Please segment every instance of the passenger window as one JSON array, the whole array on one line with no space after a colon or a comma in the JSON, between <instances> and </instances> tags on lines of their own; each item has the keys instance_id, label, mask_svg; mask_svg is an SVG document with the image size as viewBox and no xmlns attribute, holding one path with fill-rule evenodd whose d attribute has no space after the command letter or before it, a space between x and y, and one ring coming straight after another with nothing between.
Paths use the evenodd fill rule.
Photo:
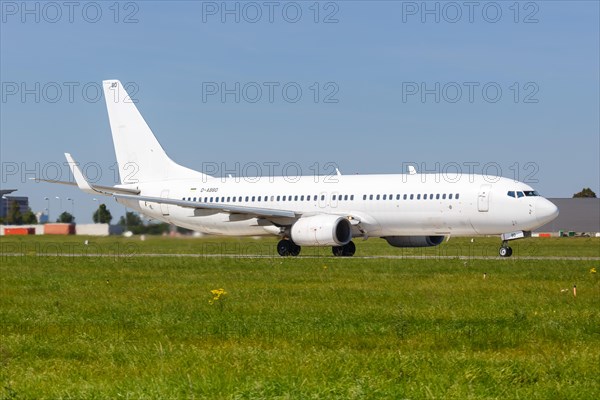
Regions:
<instances>
[{"instance_id":1,"label":"passenger window","mask_svg":"<svg viewBox=\"0 0 600 400\"><path fill-rule=\"evenodd\" d=\"M431 201L434 197L434 194L430 194L429 198Z\"/></svg>"},{"instance_id":2,"label":"passenger window","mask_svg":"<svg viewBox=\"0 0 600 400\"><path fill-rule=\"evenodd\" d=\"M367 200L367 195L365 195L367 194L363 195L363 200Z\"/></svg>"},{"instance_id":3,"label":"passenger window","mask_svg":"<svg viewBox=\"0 0 600 400\"><path fill-rule=\"evenodd\" d=\"M355 200L354 199L354 195L351 195L350 198L351 201Z\"/></svg>"},{"instance_id":4,"label":"passenger window","mask_svg":"<svg viewBox=\"0 0 600 400\"><path fill-rule=\"evenodd\" d=\"M380 195L378 195L380 194L376 195L376 200L380 200Z\"/></svg>"},{"instance_id":5,"label":"passenger window","mask_svg":"<svg viewBox=\"0 0 600 400\"><path fill-rule=\"evenodd\" d=\"M452 200L453 196L452 194L449 194L448 199L451 200Z\"/></svg>"},{"instance_id":6,"label":"passenger window","mask_svg":"<svg viewBox=\"0 0 600 400\"><path fill-rule=\"evenodd\" d=\"M294 201L298 201L298 195L297 195L295 196L294 197Z\"/></svg>"},{"instance_id":7,"label":"passenger window","mask_svg":"<svg viewBox=\"0 0 600 400\"><path fill-rule=\"evenodd\" d=\"M304 201L304 195L301 195L301 196L300 200L303 201Z\"/></svg>"},{"instance_id":8,"label":"passenger window","mask_svg":"<svg viewBox=\"0 0 600 400\"><path fill-rule=\"evenodd\" d=\"M321 195L321 201L324 201L325 199L325 195Z\"/></svg>"},{"instance_id":9,"label":"passenger window","mask_svg":"<svg viewBox=\"0 0 600 400\"><path fill-rule=\"evenodd\" d=\"M410 194L410 200L413 200L414 198L414 194Z\"/></svg>"},{"instance_id":10,"label":"passenger window","mask_svg":"<svg viewBox=\"0 0 600 400\"><path fill-rule=\"evenodd\" d=\"M459 195L461 194L457 193L455 196L455 199L458 200L459 199Z\"/></svg>"},{"instance_id":11,"label":"passenger window","mask_svg":"<svg viewBox=\"0 0 600 400\"><path fill-rule=\"evenodd\" d=\"M281 200L281 196L278 195L276 198L277 201L280 201Z\"/></svg>"},{"instance_id":12,"label":"passenger window","mask_svg":"<svg viewBox=\"0 0 600 400\"><path fill-rule=\"evenodd\" d=\"M383 200L386 200L387 199L387 195L385 193L383 196Z\"/></svg>"},{"instance_id":13,"label":"passenger window","mask_svg":"<svg viewBox=\"0 0 600 400\"><path fill-rule=\"evenodd\" d=\"M438 194L440 193L436 194L436 200L439 200L440 198L440 194Z\"/></svg>"},{"instance_id":14,"label":"passenger window","mask_svg":"<svg viewBox=\"0 0 600 400\"><path fill-rule=\"evenodd\" d=\"M407 200L408 195L406 194L403 195L403 200Z\"/></svg>"},{"instance_id":15,"label":"passenger window","mask_svg":"<svg viewBox=\"0 0 600 400\"><path fill-rule=\"evenodd\" d=\"M252 196L252 202L254 202L256 197L254 196Z\"/></svg>"},{"instance_id":16,"label":"passenger window","mask_svg":"<svg viewBox=\"0 0 600 400\"><path fill-rule=\"evenodd\" d=\"M417 196L417 200L420 200L421 196L421 194L418 194Z\"/></svg>"},{"instance_id":17,"label":"passenger window","mask_svg":"<svg viewBox=\"0 0 600 400\"><path fill-rule=\"evenodd\" d=\"M369 196L369 200L373 200L373 196L372 194Z\"/></svg>"},{"instance_id":18,"label":"passenger window","mask_svg":"<svg viewBox=\"0 0 600 400\"><path fill-rule=\"evenodd\" d=\"M332 195L332 200L335 201L336 199L336 195L334 195L336 194Z\"/></svg>"},{"instance_id":19,"label":"passenger window","mask_svg":"<svg viewBox=\"0 0 600 400\"><path fill-rule=\"evenodd\" d=\"M446 194L444 194L446 193L442 194L442 199L445 200L446 198Z\"/></svg>"}]
</instances>

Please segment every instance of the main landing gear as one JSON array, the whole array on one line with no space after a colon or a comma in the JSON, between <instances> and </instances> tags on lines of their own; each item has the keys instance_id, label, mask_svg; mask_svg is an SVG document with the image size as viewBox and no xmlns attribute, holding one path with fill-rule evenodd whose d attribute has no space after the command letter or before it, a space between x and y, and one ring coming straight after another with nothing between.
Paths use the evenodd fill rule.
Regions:
<instances>
[{"instance_id":1,"label":"main landing gear","mask_svg":"<svg viewBox=\"0 0 600 400\"><path fill-rule=\"evenodd\" d=\"M333 255L337 257L351 257L355 254L356 248L355 244L351 241L346 244L342 246L333 246L332 249Z\"/></svg>"},{"instance_id":2,"label":"main landing gear","mask_svg":"<svg viewBox=\"0 0 600 400\"><path fill-rule=\"evenodd\" d=\"M288 239L283 239L278 242L277 247L277 251L279 255L284 257L291 256L298 256L301 251L301 246L297 245L292 241ZM355 244L351 241L345 245L341 246L333 246L332 251L334 256L343 257L350 257L354 255L356 250Z\"/></svg>"},{"instance_id":3,"label":"main landing gear","mask_svg":"<svg viewBox=\"0 0 600 400\"><path fill-rule=\"evenodd\" d=\"M290 240L285 239L280 241L279 242L277 246L277 250L280 256L297 256L299 255L301 250L301 246L296 245L295 243Z\"/></svg>"}]
</instances>

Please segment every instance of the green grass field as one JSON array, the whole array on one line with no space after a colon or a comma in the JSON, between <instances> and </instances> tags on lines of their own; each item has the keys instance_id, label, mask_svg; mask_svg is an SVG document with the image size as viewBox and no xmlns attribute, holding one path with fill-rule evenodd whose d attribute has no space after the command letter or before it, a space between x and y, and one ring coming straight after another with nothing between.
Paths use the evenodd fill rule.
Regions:
<instances>
[{"instance_id":1,"label":"green grass field","mask_svg":"<svg viewBox=\"0 0 600 400\"><path fill-rule=\"evenodd\" d=\"M518 399L600 399L600 238L531 239L514 242L515 255L510 259L480 257L497 255L498 238L455 238L435 249L395 249L381 240L357 241L357 258L332 258L328 249L303 249L304 258L275 257L274 239L238 239L96 238L67 237L1 237L0 242L0 399L61 398L77 399L268 398ZM144 256L148 254L214 254L206 257ZM215 301L211 290L221 288L228 292ZM405 258L366 258L373 255L401 255ZM234 256L259 254L262 258Z\"/></svg>"}]
</instances>

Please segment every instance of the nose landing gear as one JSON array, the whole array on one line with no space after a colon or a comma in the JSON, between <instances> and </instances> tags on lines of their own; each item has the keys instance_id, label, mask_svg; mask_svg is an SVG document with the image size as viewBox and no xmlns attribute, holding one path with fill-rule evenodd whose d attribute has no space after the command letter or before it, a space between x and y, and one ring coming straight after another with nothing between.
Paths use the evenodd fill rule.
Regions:
<instances>
[{"instance_id":1,"label":"nose landing gear","mask_svg":"<svg viewBox=\"0 0 600 400\"><path fill-rule=\"evenodd\" d=\"M503 242L501 248L500 246L499 253L500 257L508 257L512 256L512 252L513 252L512 248L509 246L508 246L506 242Z\"/></svg>"}]
</instances>

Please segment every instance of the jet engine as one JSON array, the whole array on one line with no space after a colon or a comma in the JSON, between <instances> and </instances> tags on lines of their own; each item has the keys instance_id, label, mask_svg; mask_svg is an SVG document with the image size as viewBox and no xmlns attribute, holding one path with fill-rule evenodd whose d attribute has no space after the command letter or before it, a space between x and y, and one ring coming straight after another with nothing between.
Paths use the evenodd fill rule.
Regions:
<instances>
[{"instance_id":1,"label":"jet engine","mask_svg":"<svg viewBox=\"0 0 600 400\"><path fill-rule=\"evenodd\" d=\"M425 247L436 246L442 243L445 238L444 236L389 236L384 238L388 243L388 244L395 247Z\"/></svg>"},{"instance_id":2,"label":"jet engine","mask_svg":"<svg viewBox=\"0 0 600 400\"><path fill-rule=\"evenodd\" d=\"M300 246L323 246L327 245L336 246L342 246L348 243L352 238L352 229L351 224L348 219L340 216L330 215L317 215L313 216L300 218L291 228L291 238L294 243Z\"/></svg>"}]
</instances>

